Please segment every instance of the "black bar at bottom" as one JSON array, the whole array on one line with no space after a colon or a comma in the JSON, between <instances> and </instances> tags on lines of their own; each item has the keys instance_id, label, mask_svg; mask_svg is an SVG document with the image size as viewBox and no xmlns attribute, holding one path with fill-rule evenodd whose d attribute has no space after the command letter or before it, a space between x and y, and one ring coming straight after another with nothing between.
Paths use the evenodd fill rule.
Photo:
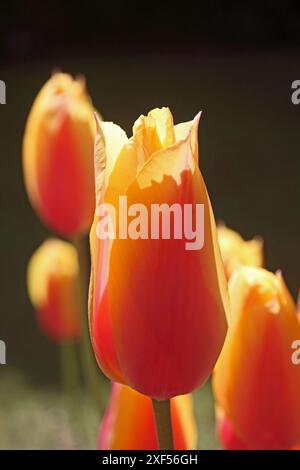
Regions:
<instances>
[{"instance_id":1,"label":"black bar at bottom","mask_svg":"<svg viewBox=\"0 0 300 470\"><path fill-rule=\"evenodd\" d=\"M56 463L63 464L63 462L87 465L88 464L96 468L99 465L119 465L125 468L135 468L141 465L151 465L155 466L162 465L200 465L204 468L210 467L212 463L224 463L241 465L246 463L249 464L258 462L263 463L271 463L276 461L276 464L281 463L300 464L300 451L78 451L58 451L54 450L36 451L33 450L25 451L0 450L0 455L1 469L4 463L32 463L47 464Z\"/></svg>"}]
</instances>

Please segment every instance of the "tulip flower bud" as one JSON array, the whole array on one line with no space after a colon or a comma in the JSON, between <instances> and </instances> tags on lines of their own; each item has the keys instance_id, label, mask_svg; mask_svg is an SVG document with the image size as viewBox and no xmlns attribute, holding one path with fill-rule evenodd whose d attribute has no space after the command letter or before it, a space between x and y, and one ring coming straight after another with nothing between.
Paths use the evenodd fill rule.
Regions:
<instances>
[{"instance_id":1,"label":"tulip flower bud","mask_svg":"<svg viewBox=\"0 0 300 470\"><path fill-rule=\"evenodd\" d=\"M91 334L95 353L100 367L111 380L125 384L145 395L161 400L188 393L202 385L211 372L219 355L226 335L227 285L218 246L214 217L205 184L198 166L198 128L199 114L193 121L174 126L172 114L167 108L154 110L138 119L133 128L133 136L129 139L121 128L112 123L98 122L95 159L96 177L96 212L90 236L92 264L89 305ZM184 225L189 225L193 218L197 226L198 216L202 213L204 217L194 235L192 246L190 232L179 233ZM114 210L118 213L117 233L111 225ZM171 207L176 212L178 224L167 218ZM122 210L127 203L129 216L137 215L137 219L127 220ZM169 231L159 225L162 219L165 224L169 220ZM158 209L164 212L159 219L154 219ZM106 220L103 216L106 210L112 217ZM186 206L191 209L184 218ZM112 229L105 234L106 224Z\"/></svg>"},{"instance_id":2,"label":"tulip flower bud","mask_svg":"<svg viewBox=\"0 0 300 470\"><path fill-rule=\"evenodd\" d=\"M99 449L104 450L158 450L158 446L152 402L150 398L135 391L129 387L114 383L112 387L109 404L104 416L100 429L99 438ZM171 400L172 427L173 427L175 449L180 450L196 449L197 434L195 419L193 413L192 395L184 395Z\"/></svg>"},{"instance_id":3,"label":"tulip flower bud","mask_svg":"<svg viewBox=\"0 0 300 470\"><path fill-rule=\"evenodd\" d=\"M23 144L23 164L25 183L31 204L43 222L56 232L64 236L71 237L85 233L89 230L92 222L95 204L94 185L93 153L95 130L95 126L92 103L86 91L83 79L74 80L71 76L56 72L43 87L34 102L27 121Z\"/></svg>"},{"instance_id":4,"label":"tulip flower bud","mask_svg":"<svg viewBox=\"0 0 300 470\"><path fill-rule=\"evenodd\" d=\"M56 239L49 239L44 242L36 251L32 256L29 263L27 276L28 280L28 290L30 299L36 311L37 319L40 326L47 336L56 341L65 341L77 339L80 335L80 301L78 289L79 285L79 269L77 255L75 248L69 243Z\"/></svg>"},{"instance_id":5,"label":"tulip flower bud","mask_svg":"<svg viewBox=\"0 0 300 470\"><path fill-rule=\"evenodd\" d=\"M221 224L217 228L221 254L224 265L226 277L229 279L233 271L238 267L243 265L247 266L262 267L263 263L263 244L261 239L257 237L246 242L240 235L240 234L226 227L225 225Z\"/></svg>"},{"instance_id":6,"label":"tulip flower bud","mask_svg":"<svg viewBox=\"0 0 300 470\"><path fill-rule=\"evenodd\" d=\"M228 333L223 349L216 366L213 378L213 385L217 406L221 411L223 426L222 434L226 441L230 433L231 439L248 449L288 449L300 443L300 372L292 361L292 345L295 339L300 339L300 324L295 305L285 285L281 273L273 274L261 268L241 267L234 272L229 281L229 289L231 304Z\"/></svg>"}]
</instances>

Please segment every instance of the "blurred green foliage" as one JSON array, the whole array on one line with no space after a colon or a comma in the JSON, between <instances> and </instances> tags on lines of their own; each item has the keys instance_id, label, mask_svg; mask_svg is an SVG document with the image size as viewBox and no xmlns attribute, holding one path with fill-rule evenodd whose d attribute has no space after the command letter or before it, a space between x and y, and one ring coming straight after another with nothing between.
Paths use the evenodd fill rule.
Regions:
<instances>
[{"instance_id":1,"label":"blurred green foliage","mask_svg":"<svg viewBox=\"0 0 300 470\"><path fill-rule=\"evenodd\" d=\"M38 387L29 382L23 375L16 371L3 373L0 383L0 449L96 449L100 422L108 399L109 387L108 381L102 376L101 408L97 409L94 403L88 395L82 392L75 394L65 394L57 387ZM198 449L218 449L219 445L215 437L214 422L214 407L209 383L194 394L194 407L198 430Z\"/></svg>"}]
</instances>

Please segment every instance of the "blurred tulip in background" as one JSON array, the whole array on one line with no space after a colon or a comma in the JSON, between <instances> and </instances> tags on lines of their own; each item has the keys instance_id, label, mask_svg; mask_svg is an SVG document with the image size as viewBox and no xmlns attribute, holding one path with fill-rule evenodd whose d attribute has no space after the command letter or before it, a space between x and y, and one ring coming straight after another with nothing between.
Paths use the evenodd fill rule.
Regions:
<instances>
[{"instance_id":1,"label":"blurred tulip in background","mask_svg":"<svg viewBox=\"0 0 300 470\"><path fill-rule=\"evenodd\" d=\"M216 403L219 434L225 448L237 449L241 448L254 449L289 449L300 443L300 369L292 361L292 343L300 338L300 324L295 304L288 291L280 272L274 274L261 268L241 267L234 272L229 282L229 289L231 308L228 333L224 347L217 363L213 377L213 385Z\"/></svg>"},{"instance_id":2,"label":"blurred tulip in background","mask_svg":"<svg viewBox=\"0 0 300 470\"><path fill-rule=\"evenodd\" d=\"M35 309L38 322L43 332L50 338L55 341L68 341L80 338L81 334L79 290L79 269L77 255L75 248L69 243L58 239L48 239L38 248L32 256L29 263L27 276L29 297Z\"/></svg>"},{"instance_id":3,"label":"blurred tulip in background","mask_svg":"<svg viewBox=\"0 0 300 470\"><path fill-rule=\"evenodd\" d=\"M58 234L69 237L74 237L87 233L92 222L95 207L93 157L95 126L92 103L86 91L84 79L73 79L69 74L55 73L42 88L35 100L28 117L23 143L23 165L25 184L31 204L43 222Z\"/></svg>"},{"instance_id":4,"label":"blurred tulip in background","mask_svg":"<svg viewBox=\"0 0 300 470\"><path fill-rule=\"evenodd\" d=\"M263 243L261 239L257 237L249 241L245 241L238 232L230 229L223 224L219 224L217 228L218 234L218 238L223 262L227 279L229 279L233 271L238 267L243 265L247 266L262 267L263 263Z\"/></svg>"}]
</instances>

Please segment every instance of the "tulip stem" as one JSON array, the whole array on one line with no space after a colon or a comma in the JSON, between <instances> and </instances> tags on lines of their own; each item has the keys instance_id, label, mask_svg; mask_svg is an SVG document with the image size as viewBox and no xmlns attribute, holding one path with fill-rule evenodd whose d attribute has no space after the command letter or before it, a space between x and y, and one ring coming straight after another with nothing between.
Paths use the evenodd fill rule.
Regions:
<instances>
[{"instance_id":1,"label":"tulip stem","mask_svg":"<svg viewBox=\"0 0 300 470\"><path fill-rule=\"evenodd\" d=\"M69 417L78 421L78 413L77 398L80 390L79 375L76 346L73 341L62 341L60 344L60 354L61 376L62 383L65 401L69 412Z\"/></svg>"},{"instance_id":2,"label":"tulip stem","mask_svg":"<svg viewBox=\"0 0 300 470\"><path fill-rule=\"evenodd\" d=\"M78 390L79 384L78 380L79 378L78 373L76 353L75 345L73 341L63 341L60 343L61 361L61 370L63 386L67 394L71 394Z\"/></svg>"},{"instance_id":3,"label":"tulip stem","mask_svg":"<svg viewBox=\"0 0 300 470\"><path fill-rule=\"evenodd\" d=\"M156 427L157 437L159 445L160 450L174 450L173 436L171 416L170 400L158 401L154 399L152 401L153 405Z\"/></svg>"},{"instance_id":4,"label":"tulip stem","mask_svg":"<svg viewBox=\"0 0 300 470\"><path fill-rule=\"evenodd\" d=\"M99 391L101 385L100 380L100 373L97 366L91 343L88 320L88 275L89 265L87 253L87 246L85 238L75 238L73 243L77 251L78 259L79 263L80 279L82 324L82 335L81 344L82 364L85 381L89 387L98 405L102 405L101 395Z\"/></svg>"}]
</instances>

